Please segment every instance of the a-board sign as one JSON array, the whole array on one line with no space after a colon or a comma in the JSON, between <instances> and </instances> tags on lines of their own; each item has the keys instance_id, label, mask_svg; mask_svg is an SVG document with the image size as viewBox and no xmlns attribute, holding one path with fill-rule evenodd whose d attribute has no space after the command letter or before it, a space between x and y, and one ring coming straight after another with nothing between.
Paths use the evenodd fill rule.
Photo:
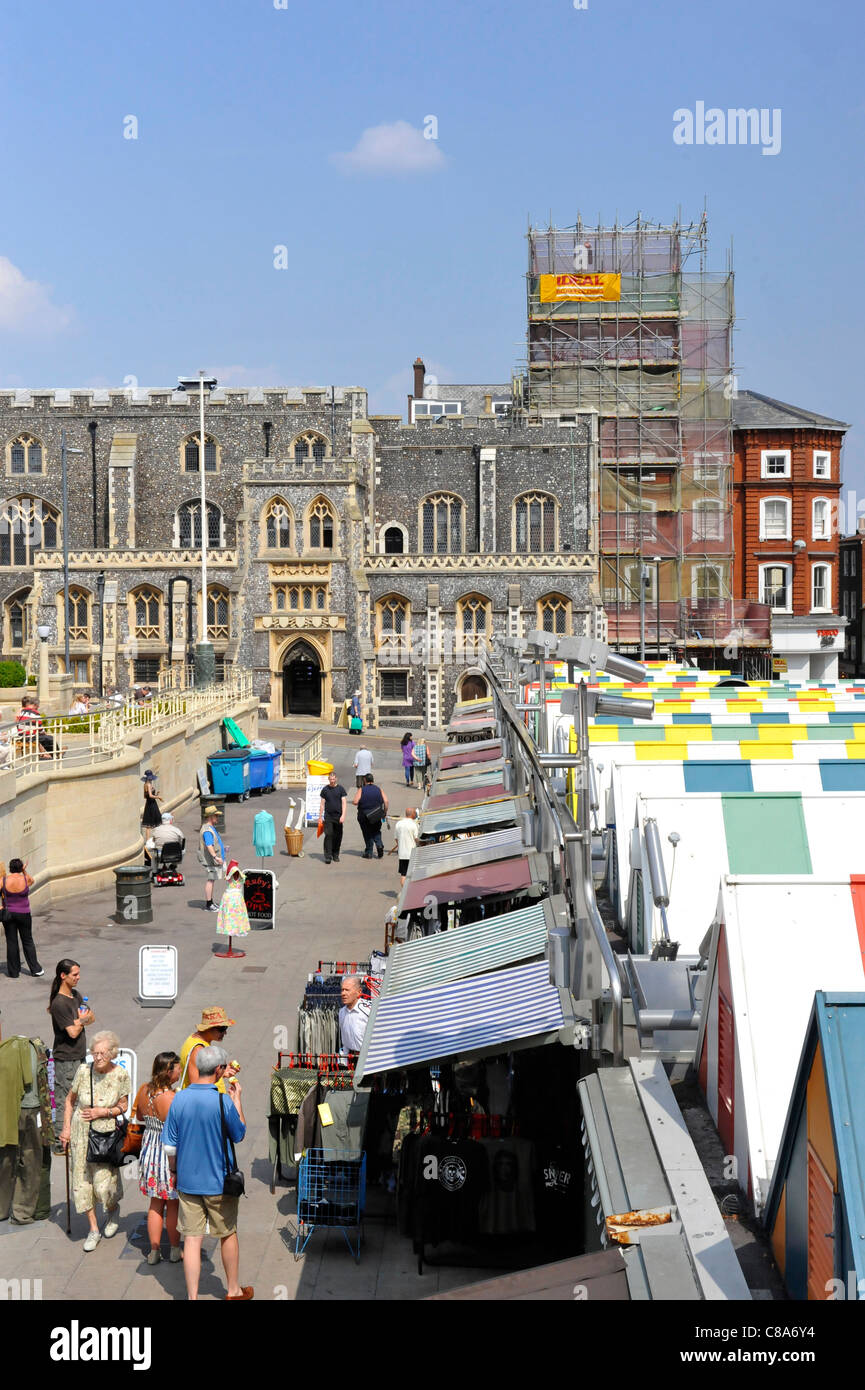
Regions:
<instances>
[{"instance_id":1,"label":"a-board sign","mask_svg":"<svg viewBox=\"0 0 865 1390\"><path fill-rule=\"evenodd\" d=\"M307 774L306 781L306 817L307 823L318 822L321 796L321 791L328 783L328 776Z\"/></svg>"},{"instance_id":2,"label":"a-board sign","mask_svg":"<svg viewBox=\"0 0 865 1390\"><path fill-rule=\"evenodd\" d=\"M115 1065L123 1068L128 1074L130 1081L127 1105L125 1113L127 1119L131 1119L131 1108L136 1096L138 1087L137 1080L137 1054L131 1049L121 1047L113 1060ZM79 1099L79 1103L83 1105L89 1105L89 1081L84 1094ZM88 1048L85 1059L85 1064L89 1066L93 1061L92 1054Z\"/></svg>"},{"instance_id":3,"label":"a-board sign","mask_svg":"<svg viewBox=\"0 0 865 1390\"><path fill-rule=\"evenodd\" d=\"M246 871L244 883L244 898L251 929L264 929L273 928L275 921L275 896L276 884L274 871L254 869Z\"/></svg>"},{"instance_id":4,"label":"a-board sign","mask_svg":"<svg viewBox=\"0 0 865 1390\"><path fill-rule=\"evenodd\" d=\"M172 945L141 945L139 952L139 1000L144 1007L171 1007L177 996L178 958L176 946Z\"/></svg>"},{"instance_id":5,"label":"a-board sign","mask_svg":"<svg viewBox=\"0 0 865 1390\"><path fill-rule=\"evenodd\" d=\"M202 766L197 769L197 777L200 794L206 796L211 794L206 766Z\"/></svg>"}]
</instances>

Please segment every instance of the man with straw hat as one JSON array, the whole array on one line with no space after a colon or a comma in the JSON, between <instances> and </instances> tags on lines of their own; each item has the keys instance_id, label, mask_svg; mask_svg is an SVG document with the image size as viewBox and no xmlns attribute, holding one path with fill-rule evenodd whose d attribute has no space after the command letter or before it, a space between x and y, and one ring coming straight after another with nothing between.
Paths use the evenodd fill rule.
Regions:
<instances>
[{"instance_id":1,"label":"man with straw hat","mask_svg":"<svg viewBox=\"0 0 865 1390\"><path fill-rule=\"evenodd\" d=\"M180 1050L181 1074L180 1090L198 1082L198 1071L195 1060L195 1054L200 1047L222 1044L229 1027L234 1026L235 1021L228 1016L224 1007L216 1005L203 1007L200 1021L196 1030L186 1038ZM217 1088L226 1094L226 1088L221 1081L217 1083ZM230 1066L228 1080L235 1074L234 1068Z\"/></svg>"},{"instance_id":2,"label":"man with straw hat","mask_svg":"<svg viewBox=\"0 0 865 1390\"><path fill-rule=\"evenodd\" d=\"M200 831L199 848L199 861L208 873L205 885L205 911L219 911L213 901L213 885L222 872L225 862L225 847L216 827L219 812L217 807L212 804L204 807L204 820Z\"/></svg>"}]
</instances>

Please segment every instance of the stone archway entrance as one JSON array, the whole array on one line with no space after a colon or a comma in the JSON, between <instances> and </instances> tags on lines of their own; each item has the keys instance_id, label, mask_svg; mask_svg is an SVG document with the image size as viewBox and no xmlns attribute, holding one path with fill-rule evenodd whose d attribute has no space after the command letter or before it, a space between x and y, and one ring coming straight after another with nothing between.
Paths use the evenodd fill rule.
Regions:
<instances>
[{"instance_id":1,"label":"stone archway entrance","mask_svg":"<svg viewBox=\"0 0 865 1390\"><path fill-rule=\"evenodd\" d=\"M462 679L459 692L459 701L464 702L487 697L489 693L486 680L481 675L469 674Z\"/></svg>"},{"instance_id":2,"label":"stone archway entrance","mask_svg":"<svg viewBox=\"0 0 865 1390\"><path fill-rule=\"evenodd\" d=\"M290 649L283 664L283 716L294 715L321 716L322 706L322 673L319 655L308 642L300 642Z\"/></svg>"}]
</instances>

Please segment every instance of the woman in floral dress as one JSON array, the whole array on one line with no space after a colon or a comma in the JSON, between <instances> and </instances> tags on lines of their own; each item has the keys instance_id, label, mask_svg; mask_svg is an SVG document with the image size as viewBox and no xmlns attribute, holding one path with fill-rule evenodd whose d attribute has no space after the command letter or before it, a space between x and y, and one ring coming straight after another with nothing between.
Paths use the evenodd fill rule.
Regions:
<instances>
[{"instance_id":1,"label":"woman in floral dress","mask_svg":"<svg viewBox=\"0 0 865 1390\"><path fill-rule=\"evenodd\" d=\"M161 1260L160 1245L164 1221L170 1243L170 1262L179 1262L182 1257L180 1238L177 1228L179 1205L174 1176L171 1172L162 1142L163 1125L175 1095L174 1087L180 1078L180 1058L175 1052L163 1052L154 1057L151 1080L140 1088L135 1100L134 1110L139 1121L145 1125L139 1160L139 1186L143 1196L151 1198L146 1222L151 1249L146 1257L149 1265L156 1265Z\"/></svg>"},{"instance_id":2,"label":"woman in floral dress","mask_svg":"<svg viewBox=\"0 0 865 1390\"><path fill-rule=\"evenodd\" d=\"M110 1132L116 1128L116 1121L126 1110L129 1091L129 1078L125 1069L113 1063L119 1049L119 1040L112 1032L102 1031L96 1033L92 1041L93 1066L84 1063L79 1067L66 1098L61 1143L68 1144L71 1136L72 1188L76 1211L87 1215L90 1229L84 1245L85 1253L94 1250L103 1235L107 1238L114 1236L119 1228L117 1216L121 1193L120 1171L111 1164L87 1162L87 1154L90 1125L98 1132ZM100 1235L95 1209L97 1201L103 1203L108 1219Z\"/></svg>"},{"instance_id":3,"label":"woman in floral dress","mask_svg":"<svg viewBox=\"0 0 865 1390\"><path fill-rule=\"evenodd\" d=\"M216 932L231 937L249 935L250 928L243 887L245 875L236 861L232 860L226 867L226 886L220 902L216 928Z\"/></svg>"}]
</instances>

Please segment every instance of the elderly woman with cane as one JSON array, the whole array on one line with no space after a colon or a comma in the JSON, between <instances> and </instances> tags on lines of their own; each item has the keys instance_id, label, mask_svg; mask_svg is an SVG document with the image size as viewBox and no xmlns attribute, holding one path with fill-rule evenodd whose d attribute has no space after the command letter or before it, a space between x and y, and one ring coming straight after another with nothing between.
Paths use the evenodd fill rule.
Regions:
<instances>
[{"instance_id":1,"label":"elderly woman with cane","mask_svg":"<svg viewBox=\"0 0 865 1390\"><path fill-rule=\"evenodd\" d=\"M127 1072L114 1061L119 1050L119 1039L110 1031L100 1031L95 1034L92 1045L93 1063L80 1065L66 1098L61 1143L71 1144L72 1168L72 1188L76 1211L87 1215L90 1229L84 1244L84 1252L93 1252L102 1237L112 1238L119 1229L117 1214L121 1195L119 1168L109 1155L101 1155L108 1142L103 1136L111 1136L128 1105L129 1079ZM100 1234L95 1209L97 1201L104 1206L108 1220Z\"/></svg>"}]
</instances>

